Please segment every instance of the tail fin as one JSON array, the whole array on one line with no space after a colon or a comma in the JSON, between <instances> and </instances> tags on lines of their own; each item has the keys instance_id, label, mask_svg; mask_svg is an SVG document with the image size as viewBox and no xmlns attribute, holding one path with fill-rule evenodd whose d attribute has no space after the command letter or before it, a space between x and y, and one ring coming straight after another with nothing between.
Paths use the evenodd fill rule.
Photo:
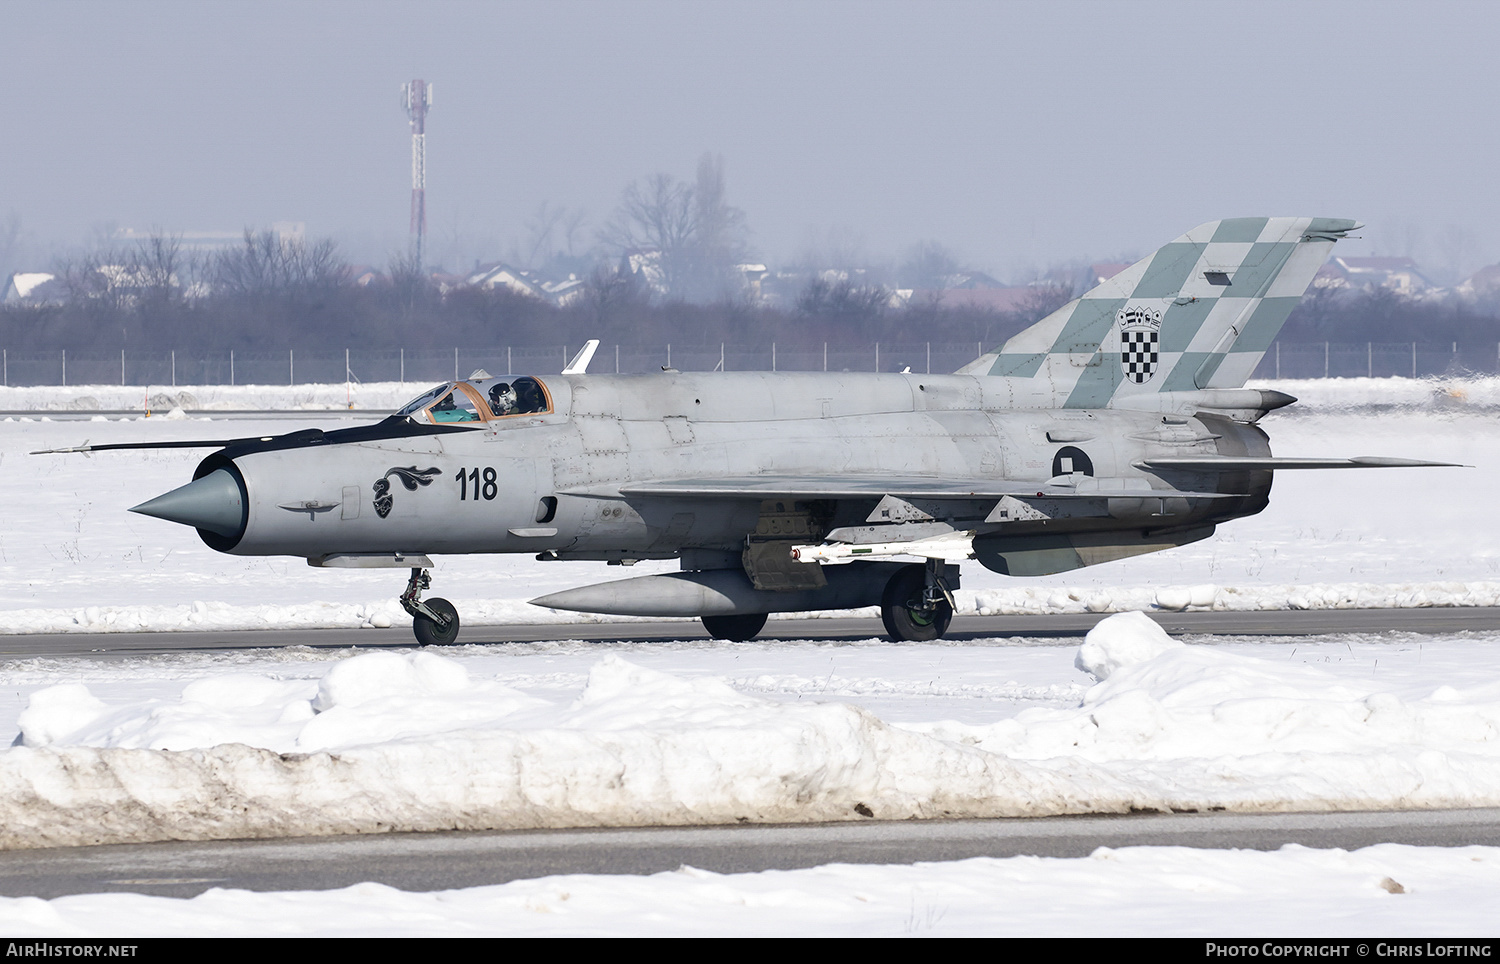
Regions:
<instances>
[{"instance_id":1,"label":"tail fin","mask_svg":"<svg viewBox=\"0 0 1500 964\"><path fill-rule=\"evenodd\" d=\"M1120 396L1208 388L1236 388L1243 385L1327 258L1334 243L1359 225L1352 220L1319 218L1239 218L1209 222L1190 231L1010 339L998 352L988 353L961 369L960 373L1038 379L1062 407L1101 408Z\"/></svg>"}]
</instances>

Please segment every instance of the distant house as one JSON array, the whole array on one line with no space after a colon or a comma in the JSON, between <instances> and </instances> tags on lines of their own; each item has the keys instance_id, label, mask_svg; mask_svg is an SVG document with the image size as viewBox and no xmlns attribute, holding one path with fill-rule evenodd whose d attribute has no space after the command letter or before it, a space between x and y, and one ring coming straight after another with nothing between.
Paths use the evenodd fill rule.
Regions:
<instances>
[{"instance_id":1,"label":"distant house","mask_svg":"<svg viewBox=\"0 0 1500 964\"><path fill-rule=\"evenodd\" d=\"M736 270L740 273L749 301L758 304L764 301L763 283L770 273L769 269L765 264L751 263L736 264Z\"/></svg>"},{"instance_id":2,"label":"distant house","mask_svg":"<svg viewBox=\"0 0 1500 964\"><path fill-rule=\"evenodd\" d=\"M1456 286L1454 291L1459 297L1472 300L1491 300L1500 295L1500 263L1482 268Z\"/></svg>"},{"instance_id":3,"label":"distant house","mask_svg":"<svg viewBox=\"0 0 1500 964\"><path fill-rule=\"evenodd\" d=\"M440 294L445 295L454 290L468 286L469 275L451 274L440 271L430 271L427 276L430 281L438 290Z\"/></svg>"},{"instance_id":4,"label":"distant house","mask_svg":"<svg viewBox=\"0 0 1500 964\"><path fill-rule=\"evenodd\" d=\"M460 285L489 289L501 287L561 307L571 304L583 296L586 284L573 273L564 278L545 278L538 272L520 269L504 262L494 262L489 264L476 264L476 268L461 280Z\"/></svg>"},{"instance_id":5,"label":"distant house","mask_svg":"<svg viewBox=\"0 0 1500 964\"><path fill-rule=\"evenodd\" d=\"M388 279L380 270L370 265L351 265L348 269L347 276L349 283L361 287L367 287L373 284L385 283Z\"/></svg>"},{"instance_id":6,"label":"distant house","mask_svg":"<svg viewBox=\"0 0 1500 964\"><path fill-rule=\"evenodd\" d=\"M1430 280L1423 275L1415 261L1409 257L1372 256L1368 257L1349 257L1335 256L1318 271L1313 283L1315 287L1352 288L1386 288L1402 294L1414 294L1432 287Z\"/></svg>"},{"instance_id":7,"label":"distant house","mask_svg":"<svg viewBox=\"0 0 1500 964\"><path fill-rule=\"evenodd\" d=\"M480 265L463 279L463 285L486 289L503 287L515 292L542 300L549 300L547 294L540 283L532 278L530 273L503 262L496 262L485 265Z\"/></svg>"},{"instance_id":8,"label":"distant house","mask_svg":"<svg viewBox=\"0 0 1500 964\"><path fill-rule=\"evenodd\" d=\"M74 297L91 299L110 298L131 301L141 292L153 287L154 278L146 271L116 264L102 264L94 268L92 272L79 277L71 290L65 287L63 280L49 273L33 272L20 272L13 274L7 282L2 303L25 305L62 304ZM180 287L179 279L174 273L165 280L170 287Z\"/></svg>"},{"instance_id":9,"label":"distant house","mask_svg":"<svg viewBox=\"0 0 1500 964\"><path fill-rule=\"evenodd\" d=\"M633 278L644 288L650 290L654 295L665 296L668 292L666 271L663 262L662 253L658 250L634 250L623 253L617 270L620 276Z\"/></svg>"},{"instance_id":10,"label":"distant house","mask_svg":"<svg viewBox=\"0 0 1500 964\"><path fill-rule=\"evenodd\" d=\"M948 291L961 290L971 291L988 290L1003 290L1008 286L981 271L961 271L945 276L941 279L942 283L942 290Z\"/></svg>"},{"instance_id":11,"label":"distant house","mask_svg":"<svg viewBox=\"0 0 1500 964\"><path fill-rule=\"evenodd\" d=\"M585 282L578 278L573 274L569 274L567 278L562 280L541 282L540 286L548 300L559 307L564 307L577 301L584 296L586 288Z\"/></svg>"},{"instance_id":12,"label":"distant house","mask_svg":"<svg viewBox=\"0 0 1500 964\"><path fill-rule=\"evenodd\" d=\"M11 275L7 281L1 301L5 304L42 304L60 301L60 287L53 274L40 272L18 272Z\"/></svg>"}]
</instances>

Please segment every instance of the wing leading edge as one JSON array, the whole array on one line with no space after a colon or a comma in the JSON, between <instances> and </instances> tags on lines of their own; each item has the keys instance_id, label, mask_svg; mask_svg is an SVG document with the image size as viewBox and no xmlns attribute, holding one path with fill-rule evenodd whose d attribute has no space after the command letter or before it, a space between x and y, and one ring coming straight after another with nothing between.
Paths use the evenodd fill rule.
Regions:
<instances>
[{"instance_id":1,"label":"wing leading edge","mask_svg":"<svg viewBox=\"0 0 1500 964\"><path fill-rule=\"evenodd\" d=\"M1348 458L1248 457L1201 455L1143 459L1133 464L1137 467L1147 469L1180 469L1202 471L1282 470L1297 469L1383 468L1412 467L1467 467L1460 464L1389 457L1364 456Z\"/></svg>"},{"instance_id":2,"label":"wing leading edge","mask_svg":"<svg viewBox=\"0 0 1500 964\"><path fill-rule=\"evenodd\" d=\"M640 497L726 499L765 499L778 497L801 499L867 498L879 499L885 496L926 499L1053 498L1097 498L1115 496L1137 497L1154 494L1141 487L1142 480L1080 478L1036 483L1007 480L960 478L828 476L753 476L745 477L665 480L627 483L606 490L596 486L565 490L561 494L589 497L622 498ZM1237 496L1218 493L1169 490L1158 494L1181 498L1221 498Z\"/></svg>"}]
</instances>

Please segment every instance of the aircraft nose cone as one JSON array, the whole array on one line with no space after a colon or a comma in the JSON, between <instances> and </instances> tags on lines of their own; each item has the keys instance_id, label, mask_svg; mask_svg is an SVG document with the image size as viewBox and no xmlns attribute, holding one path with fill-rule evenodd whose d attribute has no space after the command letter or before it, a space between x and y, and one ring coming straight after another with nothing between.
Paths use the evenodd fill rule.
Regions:
<instances>
[{"instance_id":1,"label":"aircraft nose cone","mask_svg":"<svg viewBox=\"0 0 1500 964\"><path fill-rule=\"evenodd\" d=\"M234 538L240 534L244 518L243 498L239 484L232 474L224 469L218 469L208 475L132 508L129 511L187 525L229 538Z\"/></svg>"}]
</instances>

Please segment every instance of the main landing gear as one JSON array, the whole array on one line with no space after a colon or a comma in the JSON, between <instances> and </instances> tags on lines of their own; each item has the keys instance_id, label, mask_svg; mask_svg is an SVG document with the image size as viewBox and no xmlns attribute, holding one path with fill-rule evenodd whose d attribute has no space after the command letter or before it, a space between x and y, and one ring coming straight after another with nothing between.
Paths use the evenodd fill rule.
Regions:
<instances>
[{"instance_id":1,"label":"main landing gear","mask_svg":"<svg viewBox=\"0 0 1500 964\"><path fill-rule=\"evenodd\" d=\"M425 602L420 599L422 590L430 588L430 576L426 569L413 568L407 586L400 598L401 605L413 618L413 630L418 643L423 646L434 645L447 645L455 642L459 633L460 623L456 608L446 599L435 597Z\"/></svg>"},{"instance_id":2,"label":"main landing gear","mask_svg":"<svg viewBox=\"0 0 1500 964\"><path fill-rule=\"evenodd\" d=\"M880 613L888 636L895 641L929 641L941 638L949 628L956 607L951 584L957 582L957 572L940 559L928 559L925 565L912 564L896 568L880 591L878 582L866 585L866 592L880 592ZM766 625L768 615L764 613L700 616L706 630L715 640L746 641L755 637ZM890 573L890 567L871 571L877 574Z\"/></svg>"},{"instance_id":3,"label":"main landing gear","mask_svg":"<svg viewBox=\"0 0 1500 964\"><path fill-rule=\"evenodd\" d=\"M896 641L927 641L941 638L950 626L955 606L953 597L945 578L945 562L929 558L925 566L911 565L901 569L890 579L883 594L881 608L882 620L889 636Z\"/></svg>"}]
</instances>

